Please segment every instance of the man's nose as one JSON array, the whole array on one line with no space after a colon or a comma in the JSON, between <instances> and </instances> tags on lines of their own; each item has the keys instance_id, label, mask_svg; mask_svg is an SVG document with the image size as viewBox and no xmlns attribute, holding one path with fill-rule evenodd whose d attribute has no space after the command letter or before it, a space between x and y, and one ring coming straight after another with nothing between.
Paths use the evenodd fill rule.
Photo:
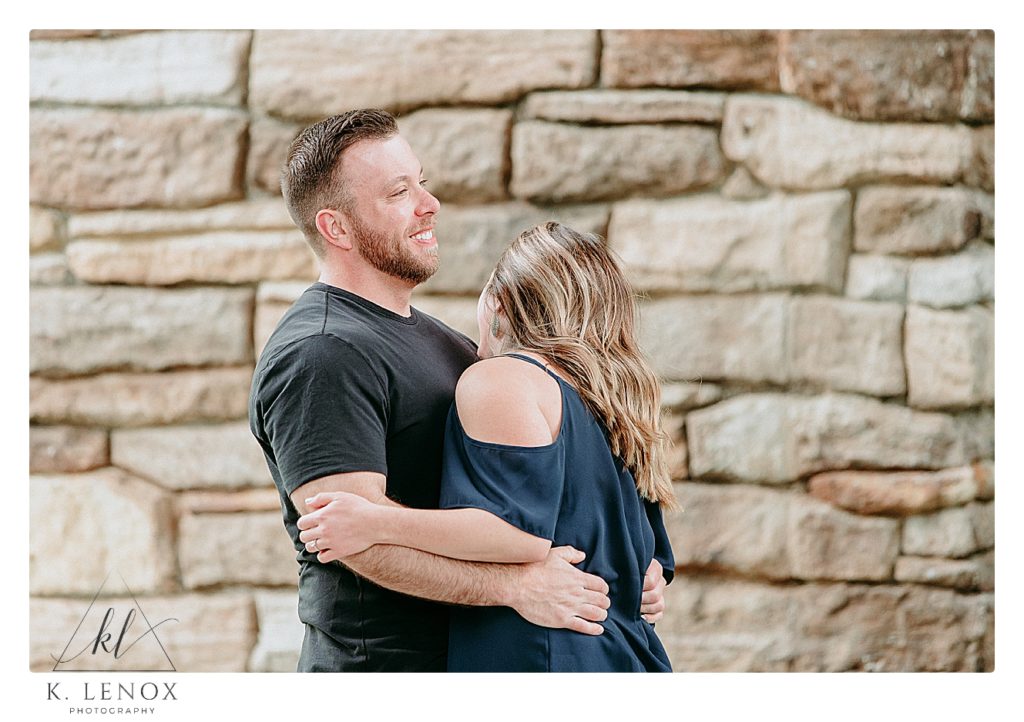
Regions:
<instances>
[{"instance_id":1,"label":"man's nose","mask_svg":"<svg viewBox=\"0 0 1024 722\"><path fill-rule=\"evenodd\" d=\"M425 189L422 189L420 200L417 209L417 214L419 215L436 214L440 207L440 203L437 198Z\"/></svg>"}]
</instances>

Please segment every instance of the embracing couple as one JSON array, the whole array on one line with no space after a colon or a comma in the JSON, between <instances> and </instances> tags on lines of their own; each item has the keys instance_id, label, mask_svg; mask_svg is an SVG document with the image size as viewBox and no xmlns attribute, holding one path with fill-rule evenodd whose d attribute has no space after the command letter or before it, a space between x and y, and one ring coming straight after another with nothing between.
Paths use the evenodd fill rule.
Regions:
<instances>
[{"instance_id":1,"label":"embracing couple","mask_svg":"<svg viewBox=\"0 0 1024 722\"><path fill-rule=\"evenodd\" d=\"M302 131L290 148L281 184L289 212L318 257L321 275L288 310L265 346L254 373L249 407L250 423L281 495L284 523L299 553L299 618L306 625L298 671L672 671L668 657L654 630L675 567L661 511L675 506L660 420L658 381L637 347L634 293L600 239L552 222L525 231L509 244L479 297L477 343L410 305L411 292L439 268L434 225L440 202L427 190L422 167L389 112L358 109L325 119Z\"/></svg>"}]
</instances>

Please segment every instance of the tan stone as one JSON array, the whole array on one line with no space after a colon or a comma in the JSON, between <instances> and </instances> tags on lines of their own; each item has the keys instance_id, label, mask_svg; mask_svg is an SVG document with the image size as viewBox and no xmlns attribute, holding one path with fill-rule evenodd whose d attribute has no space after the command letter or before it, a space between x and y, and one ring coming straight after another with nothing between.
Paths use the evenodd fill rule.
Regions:
<instances>
[{"instance_id":1,"label":"tan stone","mask_svg":"<svg viewBox=\"0 0 1024 722\"><path fill-rule=\"evenodd\" d=\"M792 494L744 485L684 483L675 483L675 492L683 511L665 515L666 527L670 537L677 567L684 568L687 578L692 568L710 572L723 571L780 579L790 578L791 564L787 547L787 526ZM674 583L686 584L688 579L679 574Z\"/></svg>"},{"instance_id":2,"label":"tan stone","mask_svg":"<svg viewBox=\"0 0 1024 722\"><path fill-rule=\"evenodd\" d=\"M174 535L170 495L152 485L117 469L107 468L88 473L69 475L34 475L30 481L30 589L32 594L53 595L65 594L92 595L97 593L108 574L119 574L135 593L165 592L175 587L176 566L172 547Z\"/></svg>"},{"instance_id":3,"label":"tan stone","mask_svg":"<svg viewBox=\"0 0 1024 722\"><path fill-rule=\"evenodd\" d=\"M954 121L958 119L961 93L964 89L968 40L965 32L952 30L797 30L783 32L780 44L780 79L783 92L803 97L839 115L860 120L903 121Z\"/></svg>"},{"instance_id":4,"label":"tan stone","mask_svg":"<svg viewBox=\"0 0 1024 722\"><path fill-rule=\"evenodd\" d=\"M898 520L857 515L838 510L830 505L811 498L794 496L788 521L788 542L792 577L807 579L867 580L880 581L891 579L894 564L900 550L900 526Z\"/></svg>"},{"instance_id":5,"label":"tan stone","mask_svg":"<svg viewBox=\"0 0 1024 722\"><path fill-rule=\"evenodd\" d=\"M596 78L597 32L584 30L256 30L250 62L250 106L280 117L317 118L355 108L374 107L401 110L427 105L506 103L538 88L577 88L591 85Z\"/></svg>"},{"instance_id":6,"label":"tan stone","mask_svg":"<svg viewBox=\"0 0 1024 722\"><path fill-rule=\"evenodd\" d=\"M891 472L849 471L828 472L816 475L809 480L808 490L813 496L850 511L861 514L909 515L937 509L965 504L976 498L984 498L987 487L983 466L963 466L934 472L916 471Z\"/></svg>"},{"instance_id":7,"label":"tan stone","mask_svg":"<svg viewBox=\"0 0 1024 722\"><path fill-rule=\"evenodd\" d=\"M120 210L73 214L68 221L68 233L71 238L77 240L88 238L110 239L115 238L142 238L156 236L188 235L214 231L235 230L291 230L295 227L281 198L273 198L224 203L208 208L187 210Z\"/></svg>"},{"instance_id":8,"label":"tan stone","mask_svg":"<svg viewBox=\"0 0 1024 722\"><path fill-rule=\"evenodd\" d=\"M270 281L259 284L257 295L257 303L283 303L290 304L295 301L310 287L311 283L288 281Z\"/></svg>"},{"instance_id":9,"label":"tan stone","mask_svg":"<svg viewBox=\"0 0 1024 722\"><path fill-rule=\"evenodd\" d=\"M938 308L957 307L994 300L994 249L987 243L976 241L959 253L939 258L918 258L913 261L909 271L907 297L910 302Z\"/></svg>"},{"instance_id":10,"label":"tan stone","mask_svg":"<svg viewBox=\"0 0 1024 722\"><path fill-rule=\"evenodd\" d=\"M298 582L298 565L295 559L296 552L284 528L280 511L268 512L248 512L189 514L182 517L179 523L179 535L178 554L183 584L189 589L225 584L244 584L264 586L280 585L295 588Z\"/></svg>"},{"instance_id":11,"label":"tan stone","mask_svg":"<svg viewBox=\"0 0 1024 722\"><path fill-rule=\"evenodd\" d=\"M967 185L979 188L990 193L994 192L995 172L995 158L994 125L988 125L973 129L970 135L971 141L971 155L963 179Z\"/></svg>"},{"instance_id":12,"label":"tan stone","mask_svg":"<svg viewBox=\"0 0 1024 722\"><path fill-rule=\"evenodd\" d=\"M280 180L283 168L287 160L290 145L303 128L304 124L283 122L272 118L258 117L253 119L250 128L250 140L247 167L247 180L250 186L258 188L280 196L281 192Z\"/></svg>"},{"instance_id":13,"label":"tan stone","mask_svg":"<svg viewBox=\"0 0 1024 722\"><path fill-rule=\"evenodd\" d=\"M964 506L949 508L926 514L911 516L905 519L903 527L902 550L904 554L914 555L962 558L993 546L991 530L993 526L991 522L993 506L992 502L982 503L975 502Z\"/></svg>"},{"instance_id":14,"label":"tan stone","mask_svg":"<svg viewBox=\"0 0 1024 722\"><path fill-rule=\"evenodd\" d=\"M58 250L62 246L64 222L60 215L53 211L31 205L30 210L29 237L30 241L30 253L35 253Z\"/></svg>"},{"instance_id":15,"label":"tan stone","mask_svg":"<svg viewBox=\"0 0 1024 722\"><path fill-rule=\"evenodd\" d=\"M279 493L275 487L264 489L251 489L240 491L185 491L176 495L177 508L180 514L245 512L254 511L280 511L281 502Z\"/></svg>"},{"instance_id":16,"label":"tan stone","mask_svg":"<svg viewBox=\"0 0 1024 722\"><path fill-rule=\"evenodd\" d=\"M993 608L992 595L962 595L952 590L902 585L842 585L835 587L819 587L807 590L806 605L795 632L798 636L815 638L815 644L796 659L793 668L837 671L983 671L983 636Z\"/></svg>"},{"instance_id":17,"label":"tan stone","mask_svg":"<svg viewBox=\"0 0 1024 722\"><path fill-rule=\"evenodd\" d=\"M858 192L854 212L854 249L864 252L910 254L956 251L973 239L984 237L986 226L991 224L993 209L991 197L965 188L883 187L869 187Z\"/></svg>"},{"instance_id":18,"label":"tan stone","mask_svg":"<svg viewBox=\"0 0 1024 722\"><path fill-rule=\"evenodd\" d=\"M167 30L103 39L37 41L30 44L30 102L81 103L100 105L206 104L223 105L240 105L245 91L245 76L251 32L247 31L183 31Z\"/></svg>"},{"instance_id":19,"label":"tan stone","mask_svg":"<svg viewBox=\"0 0 1024 722\"><path fill-rule=\"evenodd\" d=\"M844 191L788 197L781 194L755 201L730 201L711 194L675 200L635 200L614 204L609 229L609 244L620 256L633 284L646 290L701 292L729 292L776 289L792 286L811 286L838 290L842 287L849 242L850 196Z\"/></svg>"},{"instance_id":20,"label":"tan stone","mask_svg":"<svg viewBox=\"0 0 1024 722\"><path fill-rule=\"evenodd\" d=\"M670 657L674 672L792 671L799 644L809 642L795 636L793 630L803 610L805 590L819 585L782 586L713 577L676 574L676 579L665 589L666 609L664 618L657 623L656 630Z\"/></svg>"},{"instance_id":21,"label":"tan stone","mask_svg":"<svg viewBox=\"0 0 1024 722\"><path fill-rule=\"evenodd\" d=\"M154 425L195 421L216 421L244 417L247 413L247 402L253 368L246 367L216 368L193 371L171 371L157 374L141 373L113 373L63 380L34 377L30 379L30 419L34 422L88 424L119 427Z\"/></svg>"},{"instance_id":22,"label":"tan stone","mask_svg":"<svg viewBox=\"0 0 1024 722\"><path fill-rule=\"evenodd\" d=\"M55 285L68 285L72 280L68 265L68 257L63 253L41 253L30 256L29 261L29 281L32 286Z\"/></svg>"},{"instance_id":23,"label":"tan stone","mask_svg":"<svg viewBox=\"0 0 1024 722\"><path fill-rule=\"evenodd\" d=\"M905 301L907 290L907 279L911 263L909 259L882 255L862 254L856 253L849 256L845 292L846 296L862 300L887 301Z\"/></svg>"},{"instance_id":24,"label":"tan stone","mask_svg":"<svg viewBox=\"0 0 1024 722\"><path fill-rule=\"evenodd\" d=\"M690 571L735 573L781 580L793 579L889 579L899 550L899 526L897 520L861 517L843 512L803 495L743 485L682 483L676 485L677 497L685 511L667 516L667 526L678 566Z\"/></svg>"},{"instance_id":25,"label":"tan stone","mask_svg":"<svg viewBox=\"0 0 1024 722\"><path fill-rule=\"evenodd\" d=\"M972 467L978 487L977 498L981 500L990 500L994 498L995 490L994 486L995 482L994 475L994 462L990 460L981 460L974 463Z\"/></svg>"},{"instance_id":26,"label":"tan stone","mask_svg":"<svg viewBox=\"0 0 1024 722\"><path fill-rule=\"evenodd\" d=\"M304 282L279 282L262 282L258 288L253 327L253 343L255 358L259 357L268 339L287 310L311 284Z\"/></svg>"},{"instance_id":27,"label":"tan stone","mask_svg":"<svg viewBox=\"0 0 1024 722\"><path fill-rule=\"evenodd\" d=\"M540 207L521 202L504 203L472 206L444 205L437 217L435 232L439 244L440 264L438 272L419 288L430 293L461 293L477 297L486 283L500 255L521 232L546 221L557 220L579 231L604 235L608 221L608 207L601 205L561 206L556 209Z\"/></svg>"},{"instance_id":28,"label":"tan stone","mask_svg":"<svg viewBox=\"0 0 1024 722\"><path fill-rule=\"evenodd\" d=\"M680 382L682 383L663 383L661 387L662 394L661 399L662 407L684 412L709 405L718 401L722 398L724 392L721 386L716 384L699 382L695 383Z\"/></svg>"},{"instance_id":29,"label":"tan stone","mask_svg":"<svg viewBox=\"0 0 1024 722\"><path fill-rule=\"evenodd\" d=\"M440 320L452 328L466 335L475 343L479 341L479 334L477 318L477 304L476 299L462 298L455 298L415 294L412 300L412 305L419 310Z\"/></svg>"},{"instance_id":30,"label":"tan stone","mask_svg":"<svg viewBox=\"0 0 1024 722\"><path fill-rule=\"evenodd\" d=\"M994 32L990 30L969 30L967 35L971 42L967 60L967 76L961 96L960 115L967 120L994 121Z\"/></svg>"},{"instance_id":31,"label":"tan stone","mask_svg":"<svg viewBox=\"0 0 1024 722\"><path fill-rule=\"evenodd\" d=\"M667 615L656 627L677 672L744 671L815 672L830 671L991 671L992 639L985 636L993 615L993 599L991 594L962 595L952 590L923 588L910 585L882 585L811 583L794 586L767 585L751 581L702 577L677 578L666 590Z\"/></svg>"},{"instance_id":32,"label":"tan stone","mask_svg":"<svg viewBox=\"0 0 1024 722\"><path fill-rule=\"evenodd\" d=\"M296 593L291 591L260 591L255 594L256 609L259 632L256 646L252 649L246 671L255 672L295 672L304 635L304 626L299 620L297 612L298 601Z\"/></svg>"},{"instance_id":33,"label":"tan stone","mask_svg":"<svg viewBox=\"0 0 1024 722\"><path fill-rule=\"evenodd\" d=\"M687 451L685 435L685 416L679 413L670 412L661 414L662 429L669 437L667 458L671 479L686 479L689 475L688 470Z\"/></svg>"},{"instance_id":34,"label":"tan stone","mask_svg":"<svg viewBox=\"0 0 1024 722\"><path fill-rule=\"evenodd\" d=\"M790 305L788 336L789 340L791 380L803 380L835 390L851 391L880 396L902 395L906 390L902 348L904 307L900 304L842 299L825 296L794 297Z\"/></svg>"},{"instance_id":35,"label":"tan stone","mask_svg":"<svg viewBox=\"0 0 1024 722\"><path fill-rule=\"evenodd\" d=\"M978 460L989 459L994 456L994 434L995 428L993 408L989 407L957 412L955 418L960 434L963 439L966 460Z\"/></svg>"},{"instance_id":36,"label":"tan stone","mask_svg":"<svg viewBox=\"0 0 1024 722\"><path fill-rule=\"evenodd\" d=\"M607 30L602 32L601 76L602 84L614 87L668 86L673 87L696 86L726 88L745 88L778 91L778 34L773 31L751 30L663 30Z\"/></svg>"},{"instance_id":37,"label":"tan stone","mask_svg":"<svg viewBox=\"0 0 1024 722\"><path fill-rule=\"evenodd\" d=\"M142 32L138 30L112 30L90 29L37 29L29 31L29 37L30 41L46 40L53 39L69 39L93 37L111 37Z\"/></svg>"},{"instance_id":38,"label":"tan stone","mask_svg":"<svg viewBox=\"0 0 1024 722\"><path fill-rule=\"evenodd\" d=\"M916 583L955 588L962 591L994 591L994 552L990 551L967 559L952 560L932 557L901 557L897 560L895 568L895 580L901 582Z\"/></svg>"},{"instance_id":39,"label":"tan stone","mask_svg":"<svg viewBox=\"0 0 1024 722\"><path fill-rule=\"evenodd\" d=\"M108 437L106 431L66 426L31 426L29 434L30 444L30 473L80 472L106 466L109 462Z\"/></svg>"},{"instance_id":40,"label":"tan stone","mask_svg":"<svg viewBox=\"0 0 1024 722\"><path fill-rule=\"evenodd\" d=\"M660 378L671 380L701 381L705 379L714 381L725 380L784 383L788 377L785 342L785 332L789 298L775 293L757 295L684 297L652 301L641 306L641 346Z\"/></svg>"},{"instance_id":41,"label":"tan stone","mask_svg":"<svg viewBox=\"0 0 1024 722\"><path fill-rule=\"evenodd\" d=\"M700 91L646 90L625 91L601 89L574 91L551 91L532 93L525 99L520 110L522 117L556 121L586 123L656 123L673 122L720 123L723 116L725 93Z\"/></svg>"},{"instance_id":42,"label":"tan stone","mask_svg":"<svg viewBox=\"0 0 1024 722\"><path fill-rule=\"evenodd\" d=\"M830 393L815 397L768 393L754 393L737 396L688 414L687 423L691 475L695 478L725 478L764 483L789 482L811 473L852 468L910 468L939 469L969 463L973 450L960 420L943 414L915 411L902 406L853 395Z\"/></svg>"},{"instance_id":43,"label":"tan stone","mask_svg":"<svg viewBox=\"0 0 1024 722\"><path fill-rule=\"evenodd\" d=\"M257 360L262 353L268 340L289 307L292 303L261 302L256 305L253 326L253 348L254 354Z\"/></svg>"},{"instance_id":44,"label":"tan stone","mask_svg":"<svg viewBox=\"0 0 1024 722\"><path fill-rule=\"evenodd\" d=\"M905 347L909 405L920 408L960 407L990 404L994 401L994 314L989 310L975 305L962 310L934 310L912 305L907 308Z\"/></svg>"},{"instance_id":45,"label":"tan stone","mask_svg":"<svg viewBox=\"0 0 1024 722\"><path fill-rule=\"evenodd\" d=\"M120 368L155 370L184 365L226 365L252 362L249 332L252 291L245 289L206 289L158 290L109 287L37 288L30 296L30 371L51 373L84 373Z\"/></svg>"},{"instance_id":46,"label":"tan stone","mask_svg":"<svg viewBox=\"0 0 1024 722\"><path fill-rule=\"evenodd\" d=\"M30 110L30 195L32 202L74 209L97 209L121 207L206 205L242 196L239 170L247 120L243 112L211 108L170 108L158 110L120 111L66 107Z\"/></svg>"},{"instance_id":47,"label":"tan stone","mask_svg":"<svg viewBox=\"0 0 1024 722\"><path fill-rule=\"evenodd\" d=\"M410 144L422 165L428 190L442 201L454 201L464 203L495 201L507 198L505 180L507 173L509 136L512 120L512 111L503 109L427 109L402 117L399 121L400 133Z\"/></svg>"},{"instance_id":48,"label":"tan stone","mask_svg":"<svg viewBox=\"0 0 1024 722\"><path fill-rule=\"evenodd\" d=\"M318 271L315 257L298 230L286 231L224 231L147 241L118 241L96 240L74 241L68 245L67 252L71 269L77 277L90 283L122 283L140 285L171 285L184 282L238 284L269 280L303 278L311 282L316 279Z\"/></svg>"},{"instance_id":49,"label":"tan stone","mask_svg":"<svg viewBox=\"0 0 1024 722\"><path fill-rule=\"evenodd\" d=\"M65 657L70 657L85 647L85 629L76 633L76 627L85 615L91 620L111 609L118 634L129 611L134 609L137 616L126 637L126 643L147 630L141 623L139 609L156 629L160 645L154 644L152 635L140 639L117 660L111 655L85 654L70 663L60 665L59 670L69 669L121 671L173 669L178 672L246 672L246 659L256 639L256 622L251 595L237 592L221 592L216 594L188 594L171 596L107 597L97 600L90 610L89 599L32 599L30 603L30 670L40 672L53 670L56 658L68 647ZM91 637L95 637L96 629L90 626Z\"/></svg>"},{"instance_id":50,"label":"tan stone","mask_svg":"<svg viewBox=\"0 0 1024 722\"><path fill-rule=\"evenodd\" d=\"M234 488L254 486L270 486L272 482L262 450L250 432L247 420L228 423L133 429L114 429L111 433L111 457L113 464L154 481L170 489L217 488Z\"/></svg>"},{"instance_id":51,"label":"tan stone","mask_svg":"<svg viewBox=\"0 0 1024 722\"><path fill-rule=\"evenodd\" d=\"M970 514L976 542L979 548L986 549L994 548L995 542L995 529L994 502L977 502L968 505L967 509Z\"/></svg>"},{"instance_id":52,"label":"tan stone","mask_svg":"<svg viewBox=\"0 0 1024 722\"><path fill-rule=\"evenodd\" d=\"M727 159L745 165L758 180L772 187L796 190L818 190L874 182L913 180L934 183L951 183L960 179L972 161L972 133L967 127L925 123L890 124L858 122L837 117L801 99L782 96L732 95L727 99L721 141Z\"/></svg>"},{"instance_id":53,"label":"tan stone","mask_svg":"<svg viewBox=\"0 0 1024 722\"><path fill-rule=\"evenodd\" d=\"M510 186L513 195L520 198L555 202L612 199L635 195L665 196L699 189L714 183L724 176L724 160L719 148L717 131L709 128L686 126L633 125L602 127L586 127L532 120L515 123L512 134L512 176Z\"/></svg>"},{"instance_id":54,"label":"tan stone","mask_svg":"<svg viewBox=\"0 0 1024 722\"><path fill-rule=\"evenodd\" d=\"M737 166L729 176L719 191L722 196L734 200L754 200L764 198L770 194L771 190L762 184L743 166Z\"/></svg>"}]
</instances>

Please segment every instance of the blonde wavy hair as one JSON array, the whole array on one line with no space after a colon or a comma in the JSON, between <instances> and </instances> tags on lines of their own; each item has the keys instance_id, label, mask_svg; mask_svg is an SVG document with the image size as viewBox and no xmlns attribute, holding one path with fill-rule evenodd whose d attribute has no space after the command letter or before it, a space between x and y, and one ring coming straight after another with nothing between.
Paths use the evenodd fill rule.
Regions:
<instances>
[{"instance_id":1,"label":"blonde wavy hair","mask_svg":"<svg viewBox=\"0 0 1024 722\"><path fill-rule=\"evenodd\" d=\"M506 321L498 343L502 352L514 350L531 351L548 359L566 373L589 409L606 427L611 448L633 474L640 496L667 509L678 509L666 459L669 441L660 424L660 384L636 342L637 306L634 293L613 256L597 235L581 233L556 222L548 222L522 232L500 257L485 294L498 303Z\"/></svg>"}]
</instances>

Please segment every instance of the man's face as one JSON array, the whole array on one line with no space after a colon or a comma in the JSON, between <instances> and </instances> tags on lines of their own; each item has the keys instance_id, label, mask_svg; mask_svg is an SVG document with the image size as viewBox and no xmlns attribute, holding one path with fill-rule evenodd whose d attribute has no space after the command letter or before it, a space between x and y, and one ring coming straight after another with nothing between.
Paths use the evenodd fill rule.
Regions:
<instances>
[{"instance_id":1,"label":"man's face","mask_svg":"<svg viewBox=\"0 0 1024 722\"><path fill-rule=\"evenodd\" d=\"M429 279L437 270L439 261L434 233L434 218L441 204L426 189L421 165L407 142L397 135L383 141L373 140L360 141L347 150L342 161L342 168L353 203L347 213L357 251L372 266L381 272L416 285Z\"/></svg>"}]
</instances>

